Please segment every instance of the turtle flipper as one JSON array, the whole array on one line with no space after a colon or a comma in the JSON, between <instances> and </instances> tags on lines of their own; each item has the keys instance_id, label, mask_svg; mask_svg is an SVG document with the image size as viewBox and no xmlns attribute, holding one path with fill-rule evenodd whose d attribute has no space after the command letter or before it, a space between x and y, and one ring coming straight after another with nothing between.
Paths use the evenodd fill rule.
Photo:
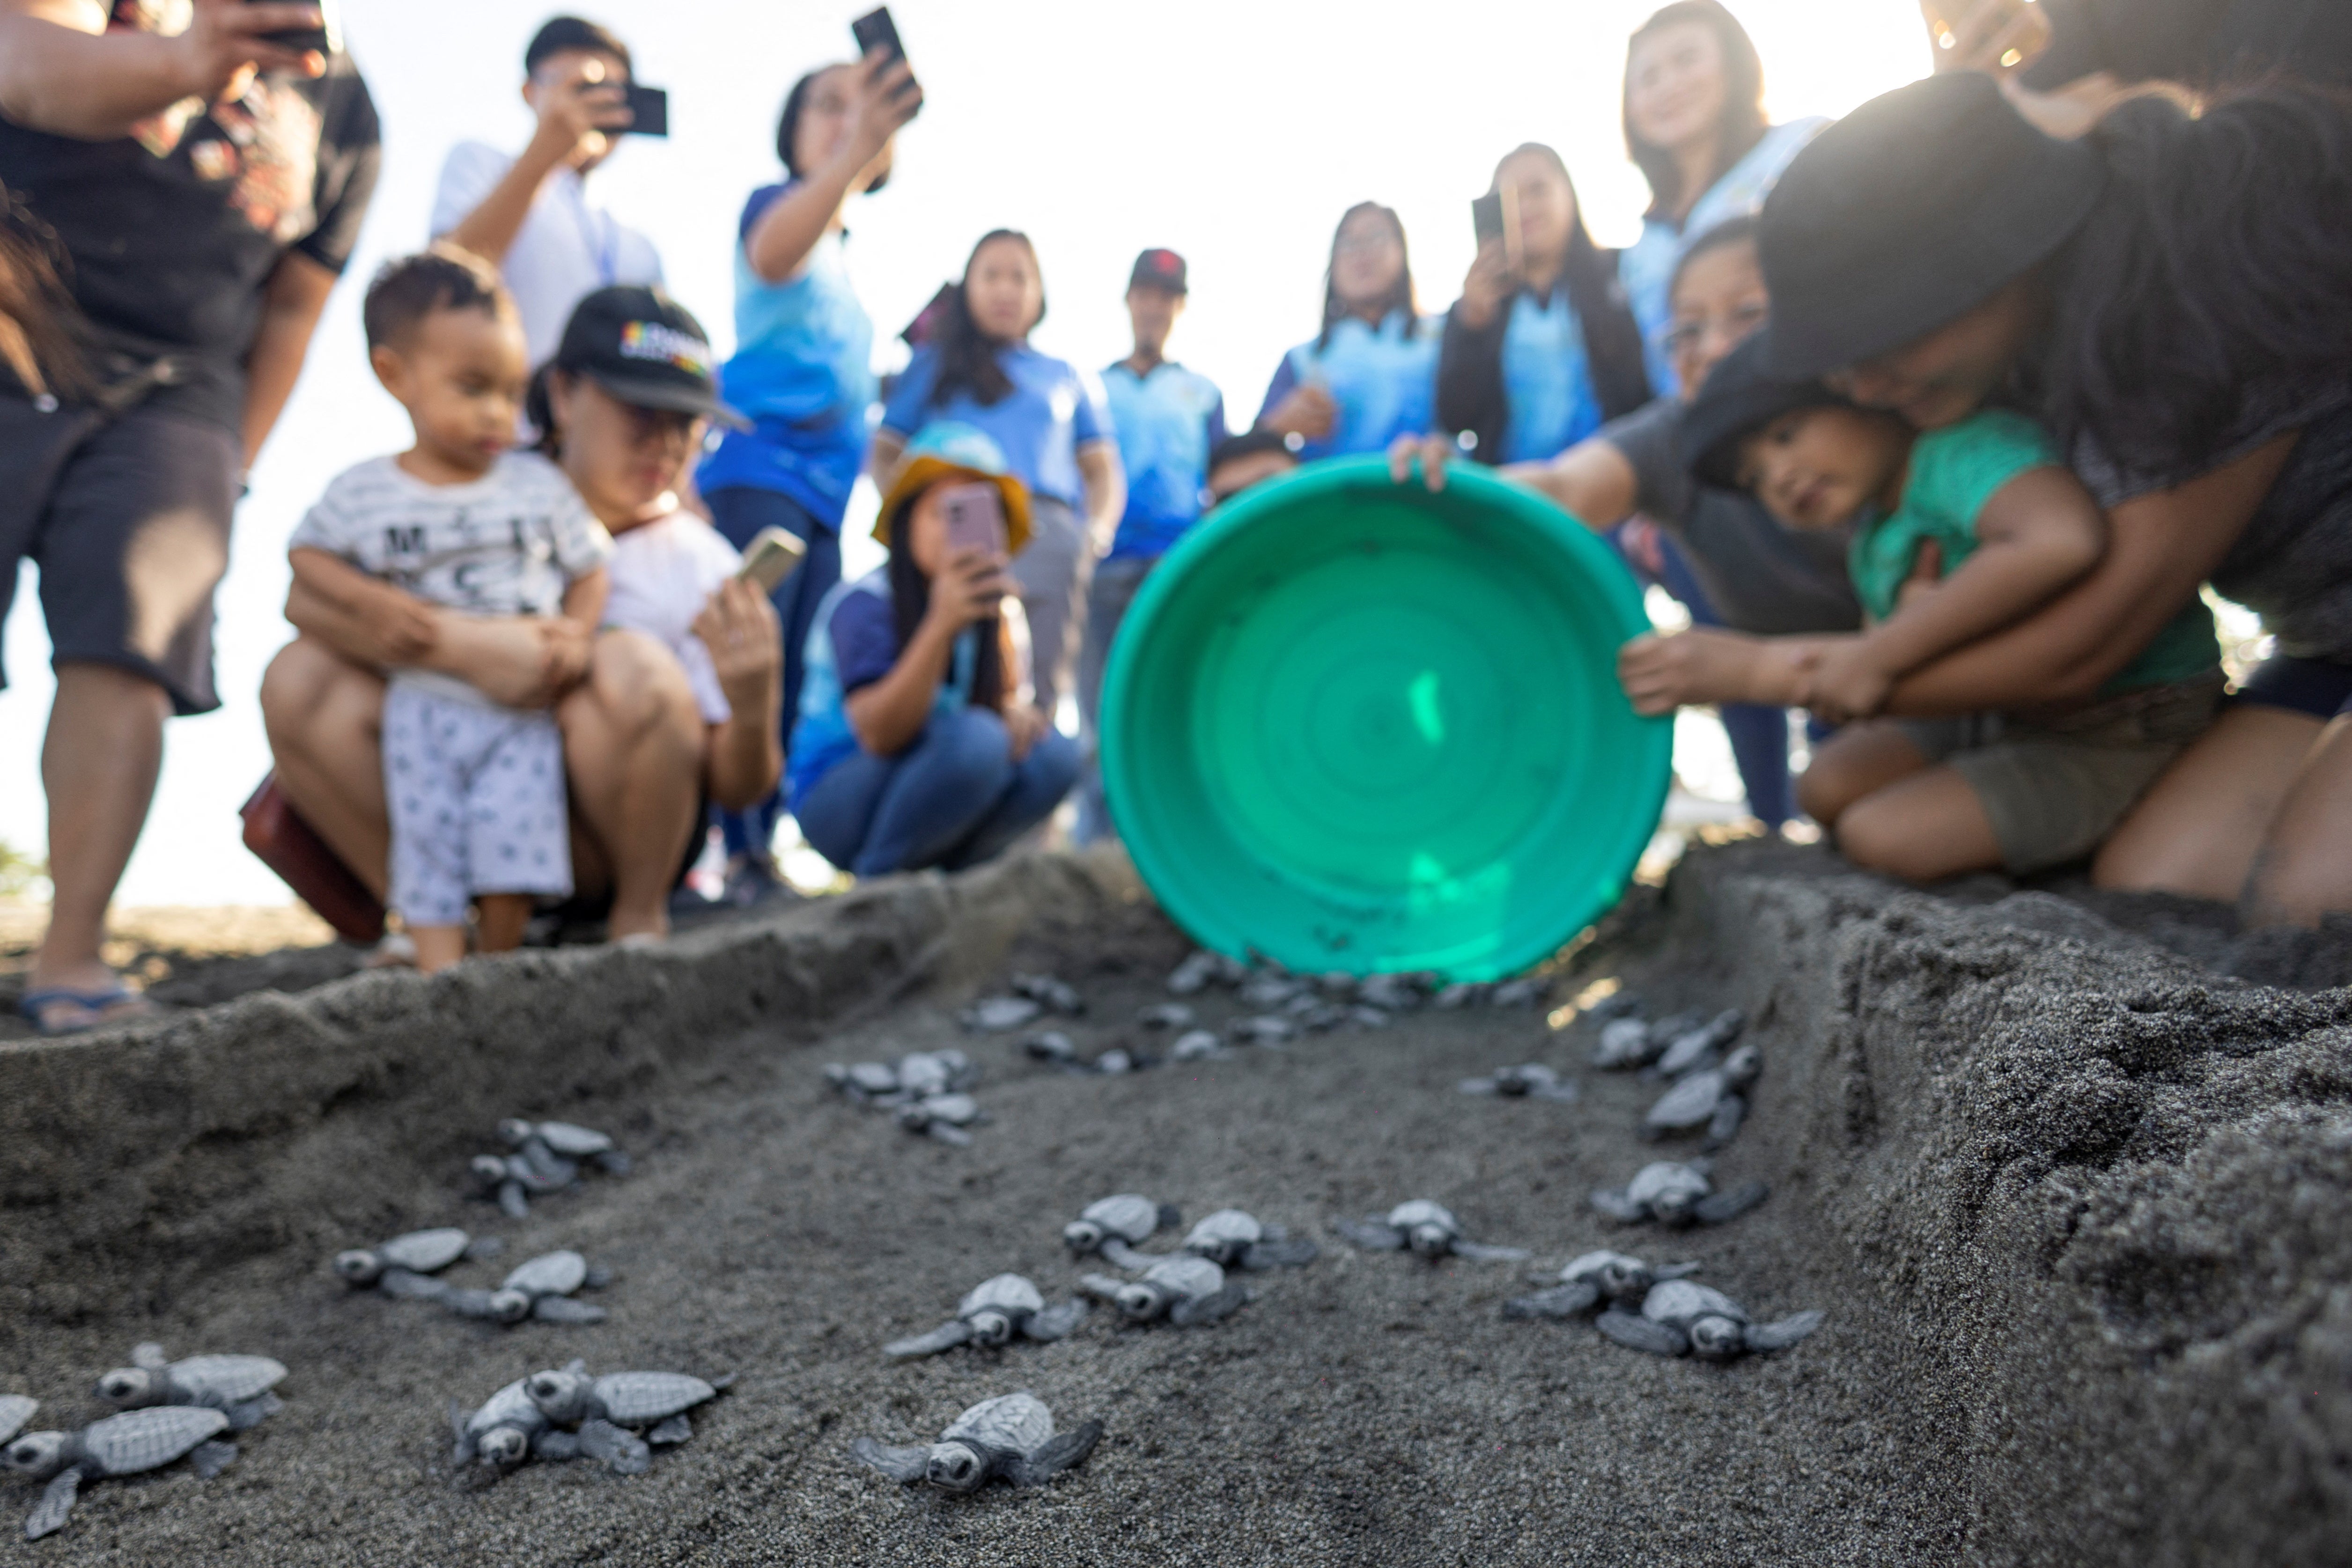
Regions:
<instances>
[{"instance_id":1,"label":"turtle flipper","mask_svg":"<svg viewBox=\"0 0 2352 1568\"><path fill-rule=\"evenodd\" d=\"M1406 1246L1406 1239L1402 1232L1379 1218L1360 1221L1335 1219L1330 1223L1334 1231L1358 1247L1372 1250L1401 1250Z\"/></svg>"},{"instance_id":2,"label":"turtle flipper","mask_svg":"<svg viewBox=\"0 0 2352 1568\"><path fill-rule=\"evenodd\" d=\"M1743 1336L1750 1352L1768 1353L1787 1349L1807 1338L1820 1327L1823 1320L1823 1312L1814 1310L1799 1312L1769 1324L1749 1324Z\"/></svg>"},{"instance_id":3,"label":"turtle flipper","mask_svg":"<svg viewBox=\"0 0 2352 1568\"><path fill-rule=\"evenodd\" d=\"M49 1481L40 1500L26 1521L25 1531L27 1540L38 1540L56 1532L65 1525L76 1502L82 1475L79 1468L68 1468Z\"/></svg>"},{"instance_id":4,"label":"turtle flipper","mask_svg":"<svg viewBox=\"0 0 2352 1568\"><path fill-rule=\"evenodd\" d=\"M954 1146L969 1146L972 1142L972 1135L965 1129L942 1121L934 1120L927 1124L924 1130L930 1137Z\"/></svg>"},{"instance_id":5,"label":"turtle flipper","mask_svg":"<svg viewBox=\"0 0 2352 1568\"><path fill-rule=\"evenodd\" d=\"M1724 1223L1757 1207L1769 1197L1769 1187L1762 1181L1750 1181L1738 1187L1712 1194L1696 1204L1692 1211L1700 1222L1711 1225Z\"/></svg>"},{"instance_id":6,"label":"turtle flipper","mask_svg":"<svg viewBox=\"0 0 2352 1568\"><path fill-rule=\"evenodd\" d=\"M532 1315L541 1321L567 1324L585 1324L604 1322L609 1314L604 1307L566 1297L551 1295L539 1297L533 1301Z\"/></svg>"},{"instance_id":7,"label":"turtle flipper","mask_svg":"<svg viewBox=\"0 0 2352 1568\"><path fill-rule=\"evenodd\" d=\"M1465 1094L1482 1096L1492 1096L1497 1094L1498 1089L1496 1082L1492 1076L1462 1079L1457 1085L1459 1092Z\"/></svg>"},{"instance_id":8,"label":"turtle flipper","mask_svg":"<svg viewBox=\"0 0 2352 1568\"><path fill-rule=\"evenodd\" d=\"M1164 1203L1158 1206L1157 1220L1159 1229L1171 1229L1181 1226L1181 1213L1178 1206Z\"/></svg>"},{"instance_id":9,"label":"turtle flipper","mask_svg":"<svg viewBox=\"0 0 2352 1568\"><path fill-rule=\"evenodd\" d=\"M1747 1108L1746 1101L1741 1095L1731 1093L1723 1096L1709 1121L1704 1146L1710 1151L1719 1149L1729 1143L1736 1134L1743 1122Z\"/></svg>"},{"instance_id":10,"label":"turtle flipper","mask_svg":"<svg viewBox=\"0 0 2352 1568\"><path fill-rule=\"evenodd\" d=\"M385 1269L378 1281L378 1288L383 1293L402 1299L440 1301L450 1292L451 1287L439 1279L396 1267Z\"/></svg>"},{"instance_id":11,"label":"turtle flipper","mask_svg":"<svg viewBox=\"0 0 2352 1568\"><path fill-rule=\"evenodd\" d=\"M1598 1287L1591 1280L1580 1280L1507 1301L1501 1312L1507 1320L1539 1317L1556 1320L1571 1319L1596 1305L1601 1298Z\"/></svg>"},{"instance_id":12,"label":"turtle flipper","mask_svg":"<svg viewBox=\"0 0 2352 1568\"><path fill-rule=\"evenodd\" d=\"M444 1287L437 1298L454 1315L478 1320L492 1320L499 1315L494 1303L494 1292L480 1288L460 1289Z\"/></svg>"},{"instance_id":13,"label":"turtle flipper","mask_svg":"<svg viewBox=\"0 0 2352 1568\"><path fill-rule=\"evenodd\" d=\"M469 1412L454 1398L447 1403L447 1413L456 1447L452 1459L453 1466L462 1466L473 1458L475 1446L467 1431Z\"/></svg>"},{"instance_id":14,"label":"turtle flipper","mask_svg":"<svg viewBox=\"0 0 2352 1568\"><path fill-rule=\"evenodd\" d=\"M533 1458L551 1462L566 1462L582 1457L582 1446L579 1434L551 1427L532 1438L530 1450Z\"/></svg>"},{"instance_id":15,"label":"turtle flipper","mask_svg":"<svg viewBox=\"0 0 2352 1568\"><path fill-rule=\"evenodd\" d=\"M1089 1273L1081 1276L1077 1282L1079 1290L1087 1295L1106 1301L1115 1300L1118 1294L1124 1287L1123 1282L1099 1274Z\"/></svg>"},{"instance_id":16,"label":"turtle flipper","mask_svg":"<svg viewBox=\"0 0 2352 1568\"><path fill-rule=\"evenodd\" d=\"M1528 1249L1494 1246L1455 1239L1451 1249L1454 1255L1473 1261L1524 1261L1533 1256Z\"/></svg>"},{"instance_id":17,"label":"turtle flipper","mask_svg":"<svg viewBox=\"0 0 2352 1568\"><path fill-rule=\"evenodd\" d=\"M601 1418L592 1417L583 1422L578 1430L581 1454L604 1464L615 1475L641 1474L651 1467L650 1448L646 1440Z\"/></svg>"},{"instance_id":18,"label":"turtle flipper","mask_svg":"<svg viewBox=\"0 0 2352 1568\"><path fill-rule=\"evenodd\" d=\"M1075 1298L1057 1306L1051 1306L1031 1315L1023 1324L1022 1333L1029 1339L1043 1343L1062 1339L1075 1330L1091 1309L1084 1299Z\"/></svg>"},{"instance_id":19,"label":"turtle flipper","mask_svg":"<svg viewBox=\"0 0 2352 1568\"><path fill-rule=\"evenodd\" d=\"M646 1435L646 1439L651 1446L665 1447L681 1444L692 1438L693 1429L689 1416L683 1411L665 1419L649 1429Z\"/></svg>"},{"instance_id":20,"label":"turtle flipper","mask_svg":"<svg viewBox=\"0 0 2352 1568\"><path fill-rule=\"evenodd\" d=\"M229 1419L228 1431L238 1432L249 1430L269 1416L283 1409L283 1401L272 1393L266 1392L255 1398L228 1406L226 1412Z\"/></svg>"},{"instance_id":21,"label":"turtle flipper","mask_svg":"<svg viewBox=\"0 0 2352 1568\"><path fill-rule=\"evenodd\" d=\"M499 1184L497 1193L497 1200L501 1209L509 1218L518 1220L528 1219L529 1201L523 1185L519 1179L509 1176Z\"/></svg>"},{"instance_id":22,"label":"turtle flipper","mask_svg":"<svg viewBox=\"0 0 2352 1568\"><path fill-rule=\"evenodd\" d=\"M1626 1186L1594 1189L1590 1198L1591 1207L1606 1218L1625 1224L1636 1223L1646 1217L1646 1209L1632 1200Z\"/></svg>"},{"instance_id":23,"label":"turtle flipper","mask_svg":"<svg viewBox=\"0 0 2352 1568\"><path fill-rule=\"evenodd\" d=\"M631 1174L633 1165L630 1156L617 1148L609 1148L589 1156L604 1173L616 1177L625 1177Z\"/></svg>"},{"instance_id":24,"label":"turtle flipper","mask_svg":"<svg viewBox=\"0 0 2352 1568\"><path fill-rule=\"evenodd\" d=\"M1139 1272L1148 1269L1157 1260L1151 1256L1136 1250L1121 1238L1112 1237L1106 1239L1098 1249L1105 1260L1118 1268Z\"/></svg>"},{"instance_id":25,"label":"turtle flipper","mask_svg":"<svg viewBox=\"0 0 2352 1568\"><path fill-rule=\"evenodd\" d=\"M1528 1092L1529 1096L1560 1103L1575 1103L1580 1098L1580 1087L1572 1081L1561 1080L1557 1082L1532 1086Z\"/></svg>"},{"instance_id":26,"label":"turtle flipper","mask_svg":"<svg viewBox=\"0 0 2352 1568\"><path fill-rule=\"evenodd\" d=\"M1071 1431L1055 1435L1033 1453L1015 1458L1004 1473L1015 1487L1041 1484L1052 1477L1084 1461L1097 1444L1105 1430L1101 1420L1092 1420Z\"/></svg>"},{"instance_id":27,"label":"turtle flipper","mask_svg":"<svg viewBox=\"0 0 2352 1568\"><path fill-rule=\"evenodd\" d=\"M489 1260L499 1257L504 1253L507 1244L505 1239L490 1234L471 1239L464 1250L463 1257L471 1260Z\"/></svg>"},{"instance_id":28,"label":"turtle flipper","mask_svg":"<svg viewBox=\"0 0 2352 1568\"><path fill-rule=\"evenodd\" d=\"M1203 1325L1220 1321L1239 1310L1249 1299L1247 1290L1237 1284L1229 1283L1218 1291L1204 1296L1186 1298L1172 1303L1168 1314L1170 1322L1179 1326Z\"/></svg>"},{"instance_id":29,"label":"turtle flipper","mask_svg":"<svg viewBox=\"0 0 2352 1568\"><path fill-rule=\"evenodd\" d=\"M907 1360L936 1354L970 1341L972 1332L971 1326L961 1320L954 1320L926 1334L892 1342L884 1347L885 1355L893 1360Z\"/></svg>"},{"instance_id":30,"label":"turtle flipper","mask_svg":"<svg viewBox=\"0 0 2352 1568\"><path fill-rule=\"evenodd\" d=\"M187 1455L195 1473L201 1479L211 1479L226 1469L238 1457L238 1448L233 1443L215 1439L201 1443Z\"/></svg>"},{"instance_id":31,"label":"turtle flipper","mask_svg":"<svg viewBox=\"0 0 2352 1568\"><path fill-rule=\"evenodd\" d=\"M152 1342L144 1342L134 1347L131 1358L131 1365L148 1370L160 1370L169 1365L169 1359L163 1345Z\"/></svg>"},{"instance_id":32,"label":"turtle flipper","mask_svg":"<svg viewBox=\"0 0 2352 1568\"><path fill-rule=\"evenodd\" d=\"M853 1443L849 1450L852 1458L877 1469L901 1484L913 1484L923 1479L927 1470L929 1449L928 1446L889 1448L870 1437L862 1437Z\"/></svg>"},{"instance_id":33,"label":"turtle flipper","mask_svg":"<svg viewBox=\"0 0 2352 1568\"><path fill-rule=\"evenodd\" d=\"M1702 1271L1703 1265L1696 1261L1686 1261L1657 1267L1652 1271L1653 1281L1661 1283L1691 1277Z\"/></svg>"},{"instance_id":34,"label":"turtle flipper","mask_svg":"<svg viewBox=\"0 0 2352 1568\"><path fill-rule=\"evenodd\" d=\"M1687 1354L1690 1341L1679 1329L1614 1309L1601 1313L1595 1322L1602 1335L1622 1346L1662 1356L1678 1356Z\"/></svg>"},{"instance_id":35,"label":"turtle flipper","mask_svg":"<svg viewBox=\"0 0 2352 1568\"><path fill-rule=\"evenodd\" d=\"M1303 1267L1319 1256L1319 1246L1310 1239L1271 1236L1244 1249L1239 1260L1241 1268L1253 1272L1274 1269Z\"/></svg>"}]
</instances>

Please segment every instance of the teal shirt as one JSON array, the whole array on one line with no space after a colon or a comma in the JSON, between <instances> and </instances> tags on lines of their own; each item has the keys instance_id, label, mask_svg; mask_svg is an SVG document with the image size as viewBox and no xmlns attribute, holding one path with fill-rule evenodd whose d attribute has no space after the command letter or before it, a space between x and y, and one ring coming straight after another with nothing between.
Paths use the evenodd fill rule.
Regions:
<instances>
[{"instance_id":1,"label":"teal shirt","mask_svg":"<svg viewBox=\"0 0 2352 1568\"><path fill-rule=\"evenodd\" d=\"M1954 425L1920 434L1914 444L1909 475L1898 508L1880 521L1857 529L1849 550L1849 570L1858 597L1873 622L1888 619L1922 544L1940 545L1945 575L1956 570L1977 547L1977 520L1993 496L2011 479L2032 469L2063 465L2053 441L2038 423L2012 412L1989 409ZM2162 629L2136 660L2102 688L2102 696L2188 680L2219 667L2219 650L2210 612L2201 601L2193 601Z\"/></svg>"}]
</instances>

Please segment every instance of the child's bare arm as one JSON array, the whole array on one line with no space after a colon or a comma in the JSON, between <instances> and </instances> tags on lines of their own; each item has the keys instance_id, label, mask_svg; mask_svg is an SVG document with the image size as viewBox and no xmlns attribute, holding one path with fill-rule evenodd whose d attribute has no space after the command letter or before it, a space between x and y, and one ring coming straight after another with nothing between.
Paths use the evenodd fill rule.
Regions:
<instances>
[{"instance_id":1,"label":"child's bare arm","mask_svg":"<svg viewBox=\"0 0 2352 1568\"><path fill-rule=\"evenodd\" d=\"M562 601L563 619L579 624L593 635L601 623L610 591L609 569L600 565L572 580L567 587Z\"/></svg>"},{"instance_id":2,"label":"child's bare arm","mask_svg":"<svg viewBox=\"0 0 2352 1568\"><path fill-rule=\"evenodd\" d=\"M1895 682L1916 668L2021 620L2095 567L2105 547L2105 523L2095 503L2074 475L2053 465L2019 474L1994 494L1977 519L1978 548L1958 570L1929 591L1912 596L1857 642L1823 658L1806 704L1826 717L1840 721L1877 712Z\"/></svg>"},{"instance_id":3,"label":"child's bare arm","mask_svg":"<svg viewBox=\"0 0 2352 1568\"><path fill-rule=\"evenodd\" d=\"M608 570L601 565L572 580L563 595L562 615L553 621L540 622L547 633L549 677L556 692L566 690L586 676L593 656L593 644L609 595L610 582Z\"/></svg>"},{"instance_id":4,"label":"child's bare arm","mask_svg":"<svg viewBox=\"0 0 2352 1568\"><path fill-rule=\"evenodd\" d=\"M1670 714L1682 706L1728 702L1794 706L1804 697L1813 667L1826 649L1855 639L1804 636L1761 637L1721 629L1697 628L1669 635L1646 634L1625 643L1618 653L1619 682L1637 712L1648 716Z\"/></svg>"}]
</instances>

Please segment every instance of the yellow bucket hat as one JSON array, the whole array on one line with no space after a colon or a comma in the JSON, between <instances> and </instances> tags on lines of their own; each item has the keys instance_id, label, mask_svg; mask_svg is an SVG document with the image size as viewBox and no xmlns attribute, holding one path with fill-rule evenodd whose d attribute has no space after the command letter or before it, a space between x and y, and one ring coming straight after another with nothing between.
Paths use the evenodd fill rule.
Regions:
<instances>
[{"instance_id":1,"label":"yellow bucket hat","mask_svg":"<svg viewBox=\"0 0 2352 1568\"><path fill-rule=\"evenodd\" d=\"M1029 540L1032 530L1029 494L1022 481L1012 474L1001 446L982 430L961 422L936 422L923 426L908 445L889 476L872 537L891 548L893 523L904 507L941 478L994 483L1002 494L1006 520L1008 555L1017 555Z\"/></svg>"}]
</instances>

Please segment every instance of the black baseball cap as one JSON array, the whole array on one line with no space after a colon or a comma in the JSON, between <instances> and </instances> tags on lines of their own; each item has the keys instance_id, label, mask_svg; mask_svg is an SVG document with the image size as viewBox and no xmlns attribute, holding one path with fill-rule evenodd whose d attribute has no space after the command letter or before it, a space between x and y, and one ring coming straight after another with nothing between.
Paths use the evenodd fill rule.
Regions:
<instances>
[{"instance_id":1,"label":"black baseball cap","mask_svg":"<svg viewBox=\"0 0 2352 1568\"><path fill-rule=\"evenodd\" d=\"M1135 262L1129 287L1152 287L1180 295L1188 294L1187 264L1181 255L1163 246L1143 250Z\"/></svg>"},{"instance_id":2,"label":"black baseball cap","mask_svg":"<svg viewBox=\"0 0 2352 1568\"><path fill-rule=\"evenodd\" d=\"M658 287L614 285L589 294L575 307L551 363L558 369L585 376L618 400L635 406L705 416L737 429L750 429L750 422L718 398L714 354L699 320Z\"/></svg>"},{"instance_id":3,"label":"black baseball cap","mask_svg":"<svg viewBox=\"0 0 2352 1568\"><path fill-rule=\"evenodd\" d=\"M1772 308L1770 362L1777 374L1816 375L1871 359L1916 340L1979 305L2057 251L2083 225L2106 183L2105 160L2093 146L2050 138L2025 120L1988 76L1956 71L1926 78L1873 99L1816 136L1781 174L1759 219L1759 252Z\"/></svg>"}]
</instances>

